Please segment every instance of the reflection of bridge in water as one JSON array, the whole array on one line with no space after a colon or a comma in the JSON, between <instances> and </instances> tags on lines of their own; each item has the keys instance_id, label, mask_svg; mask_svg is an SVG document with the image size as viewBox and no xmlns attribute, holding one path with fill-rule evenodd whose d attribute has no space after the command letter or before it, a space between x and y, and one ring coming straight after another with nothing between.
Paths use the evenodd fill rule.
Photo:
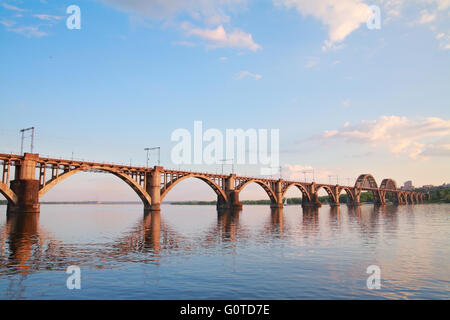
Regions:
<instances>
[{"instance_id":1,"label":"reflection of bridge in water","mask_svg":"<svg viewBox=\"0 0 450 320\"><path fill-rule=\"evenodd\" d=\"M194 238L189 238L175 231L162 220L159 211L144 215L143 219L138 221L131 231L127 231L123 236L108 243L92 244L73 244L53 239L46 231L39 227L39 213L22 215L8 214L7 222L0 231L0 276L7 274L20 274L24 275L41 270L58 270L65 271L68 265L86 265L96 268L104 268L113 267L116 262L129 262L148 263L159 265L162 257L174 254L190 255L195 254L200 250L210 249L215 247L230 248L239 240L255 238L266 242L269 237L275 239L291 236L290 229L296 226L289 226L285 223L283 208L272 208L270 215L259 231L252 233L240 224L240 210L231 210L219 211L217 215L217 222L213 224L201 235ZM365 222L361 215L361 206L348 208L349 221L355 221L360 225L361 233L371 232L377 225L375 220L380 213L392 217L398 210L396 206L374 207L370 214L370 220ZM319 229L319 208L309 208L303 208L301 223L298 227L304 237L316 237ZM337 219L340 211L339 207L330 206L329 213L330 223Z\"/></svg>"},{"instance_id":2,"label":"reflection of bridge in water","mask_svg":"<svg viewBox=\"0 0 450 320\"><path fill-rule=\"evenodd\" d=\"M262 187L270 199L272 208L283 208L283 197L291 187L297 188L302 194L302 206L307 207L320 207L319 191L323 189L328 194L330 206L340 206L340 196L344 191L347 196L347 205L360 205L360 199L362 192L372 192L375 205L385 205L389 194L394 204L421 203L427 197L425 193L401 190L397 188L395 181L391 179L384 179L379 186L373 176L369 174L361 174L353 186L347 186L290 181L279 179L272 179L238 176L234 174L229 175L171 170L158 166L151 168L137 167L121 165L57 159L39 157L39 155L25 153L24 156L8 154L0 154L1 172L0 193L4 195L8 201L8 212L39 212L40 208L39 201L46 193L61 181L79 172L89 171L96 172L108 172L120 178L134 190L143 202L145 211L159 211L161 203L171 189L183 180L194 178L199 179L211 187L217 195L217 209L239 209L243 207L239 199L239 194L248 184L255 183ZM13 166L15 170L11 172Z\"/></svg>"}]
</instances>

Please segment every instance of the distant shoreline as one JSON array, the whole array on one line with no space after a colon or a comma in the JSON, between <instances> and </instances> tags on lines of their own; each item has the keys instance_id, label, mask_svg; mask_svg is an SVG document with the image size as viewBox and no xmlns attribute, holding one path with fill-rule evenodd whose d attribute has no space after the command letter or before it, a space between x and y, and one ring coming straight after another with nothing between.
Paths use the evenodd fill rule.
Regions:
<instances>
[{"instance_id":1,"label":"distant shoreline","mask_svg":"<svg viewBox=\"0 0 450 320\"><path fill-rule=\"evenodd\" d=\"M138 205L143 204L140 202L41 202L40 205ZM189 202L163 202L162 205L180 205L203 206L216 206L217 203L214 201L209 202L195 201ZM240 201L244 205L270 205L270 201L262 200L260 201ZM440 201L424 201L423 205L424 204L444 204L449 202L442 200ZM0 206L6 206L8 202L0 202ZM301 203L288 203L287 205L301 205ZM361 202L361 204L373 204L373 202ZM324 202L322 204L324 205L329 204ZM340 204L346 204L345 202Z\"/></svg>"},{"instance_id":2,"label":"distant shoreline","mask_svg":"<svg viewBox=\"0 0 450 320\"><path fill-rule=\"evenodd\" d=\"M45 201L40 204L47 205L137 205L142 203L139 201ZM429 191L430 200L423 201L425 203L450 203L450 188L437 188ZM166 201L161 204L174 205L206 205L215 206L218 201L206 201L195 200L191 201ZM248 205L268 205L272 202L269 200L243 200L241 204ZM372 193L361 193L361 203L373 203L373 198ZM302 204L302 198L287 198L286 201L288 205L298 205ZM323 204L328 204L328 196L320 196L319 201ZM340 203L345 205L347 198L346 193L340 196ZM7 200L0 200L0 205L7 205ZM388 201L392 201L392 199L387 199Z\"/></svg>"},{"instance_id":3,"label":"distant shoreline","mask_svg":"<svg viewBox=\"0 0 450 320\"><path fill-rule=\"evenodd\" d=\"M141 202L135 201L137 202L132 201L132 202L123 201L125 202L105 201L63 201L59 202L53 201L54 202L48 201L50 202L40 202L41 206L42 204L53 205L105 205L103 204L112 205L135 204L141 204ZM0 205L7 205L7 201L0 201Z\"/></svg>"}]
</instances>

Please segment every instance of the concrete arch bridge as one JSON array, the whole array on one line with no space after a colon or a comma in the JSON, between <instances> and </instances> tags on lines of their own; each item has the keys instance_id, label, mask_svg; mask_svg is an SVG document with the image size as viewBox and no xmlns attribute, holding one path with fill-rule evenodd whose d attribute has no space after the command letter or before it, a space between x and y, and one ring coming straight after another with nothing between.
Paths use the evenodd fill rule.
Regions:
<instances>
[{"instance_id":1,"label":"concrete arch bridge","mask_svg":"<svg viewBox=\"0 0 450 320\"><path fill-rule=\"evenodd\" d=\"M375 204L381 205L386 204L388 196L397 205L422 203L427 197L425 193L401 190L397 188L395 181L391 179L384 179L379 186L373 176L369 174L361 174L353 186L345 186L286 180L239 176L234 174L228 175L165 169L159 165L151 168L82 161L78 161L41 157L37 154L24 153L24 155L0 154L0 167L1 171L0 192L8 201L8 213L19 212L40 212L40 199L57 184L76 173L88 171L93 172L107 172L118 177L133 189L143 202L145 211L159 211L161 203L173 187L187 179L198 179L206 183L217 195L217 208L222 209L232 209L241 208L242 204L239 200L239 194L245 187L252 183L259 185L267 194L273 208L282 208L284 195L291 188L297 188L302 194L302 206L307 207L316 207L321 205L318 194L321 189L325 190L328 195L330 205L336 206L340 205L339 199L341 194L346 193L348 205L360 205L361 192L372 192Z\"/></svg>"}]
</instances>

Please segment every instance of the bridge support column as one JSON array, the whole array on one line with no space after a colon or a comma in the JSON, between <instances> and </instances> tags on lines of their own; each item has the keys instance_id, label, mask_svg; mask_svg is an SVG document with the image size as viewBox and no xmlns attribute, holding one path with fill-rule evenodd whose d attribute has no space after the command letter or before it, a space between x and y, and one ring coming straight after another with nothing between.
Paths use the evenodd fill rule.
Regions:
<instances>
[{"instance_id":1,"label":"bridge support column","mask_svg":"<svg viewBox=\"0 0 450 320\"><path fill-rule=\"evenodd\" d=\"M282 185L282 181L281 179L277 181L275 185L275 189L274 191L276 198L276 202L274 202L272 201L270 206L274 209L283 208L283 200Z\"/></svg>"},{"instance_id":2,"label":"bridge support column","mask_svg":"<svg viewBox=\"0 0 450 320\"><path fill-rule=\"evenodd\" d=\"M377 205L386 205L386 193L378 190L374 192L374 203Z\"/></svg>"},{"instance_id":3,"label":"bridge support column","mask_svg":"<svg viewBox=\"0 0 450 320\"><path fill-rule=\"evenodd\" d=\"M401 201L399 196L398 193L391 193L392 197L392 203L397 206L400 204L400 200ZM388 193L384 191L383 190L385 200L387 204L387 197Z\"/></svg>"},{"instance_id":4,"label":"bridge support column","mask_svg":"<svg viewBox=\"0 0 450 320\"><path fill-rule=\"evenodd\" d=\"M337 207L340 206L339 191L339 185L334 186L336 187L331 188L331 189L333 196L331 200L330 198L330 202L329 205L333 207Z\"/></svg>"},{"instance_id":5,"label":"bridge support column","mask_svg":"<svg viewBox=\"0 0 450 320\"><path fill-rule=\"evenodd\" d=\"M307 197L302 197L302 207L306 207L306 208L310 207L314 207L317 208L322 206L321 202L319 201L318 192L316 191L316 187L315 183L310 184L312 185L307 186L308 192L310 196L310 199L305 198Z\"/></svg>"},{"instance_id":6,"label":"bridge support column","mask_svg":"<svg viewBox=\"0 0 450 320\"><path fill-rule=\"evenodd\" d=\"M351 207L355 206L356 207L361 205L360 200L360 194L361 194L360 190L356 189L357 188L352 188L350 191L351 195L351 199L350 196L347 196L347 205Z\"/></svg>"},{"instance_id":7,"label":"bridge support column","mask_svg":"<svg viewBox=\"0 0 450 320\"><path fill-rule=\"evenodd\" d=\"M160 211L161 201L161 173L164 167L155 166L153 170L149 173L147 173L147 177L146 190L149 195L150 195L151 199L151 203L150 207L143 208L146 212L151 211Z\"/></svg>"},{"instance_id":8,"label":"bridge support column","mask_svg":"<svg viewBox=\"0 0 450 320\"><path fill-rule=\"evenodd\" d=\"M11 181L10 187L17 196L17 203L15 204L8 202L7 214L26 213L40 213L39 194L39 180L35 179L36 164L39 157L38 154L25 153L23 160L21 160L20 164L15 167L15 180Z\"/></svg>"},{"instance_id":9,"label":"bridge support column","mask_svg":"<svg viewBox=\"0 0 450 320\"><path fill-rule=\"evenodd\" d=\"M238 210L242 209L242 204L239 200L239 193L235 188L235 174L231 174L225 181L225 195L226 193L228 199L223 199L219 196L217 203L217 209L221 210L225 209Z\"/></svg>"}]
</instances>

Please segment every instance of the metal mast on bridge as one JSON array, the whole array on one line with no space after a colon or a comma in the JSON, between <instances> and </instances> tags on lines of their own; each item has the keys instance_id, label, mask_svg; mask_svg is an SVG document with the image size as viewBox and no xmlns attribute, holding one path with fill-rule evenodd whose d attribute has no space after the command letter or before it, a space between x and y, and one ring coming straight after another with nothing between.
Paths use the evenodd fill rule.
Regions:
<instances>
[{"instance_id":1,"label":"metal mast on bridge","mask_svg":"<svg viewBox=\"0 0 450 320\"><path fill-rule=\"evenodd\" d=\"M19 154L23 155L24 154L23 150L24 146L25 132L31 130L31 140L30 153L33 153L34 143L34 131L35 127L32 127L28 128L20 130L21 134L21 153Z\"/></svg>"}]
</instances>

